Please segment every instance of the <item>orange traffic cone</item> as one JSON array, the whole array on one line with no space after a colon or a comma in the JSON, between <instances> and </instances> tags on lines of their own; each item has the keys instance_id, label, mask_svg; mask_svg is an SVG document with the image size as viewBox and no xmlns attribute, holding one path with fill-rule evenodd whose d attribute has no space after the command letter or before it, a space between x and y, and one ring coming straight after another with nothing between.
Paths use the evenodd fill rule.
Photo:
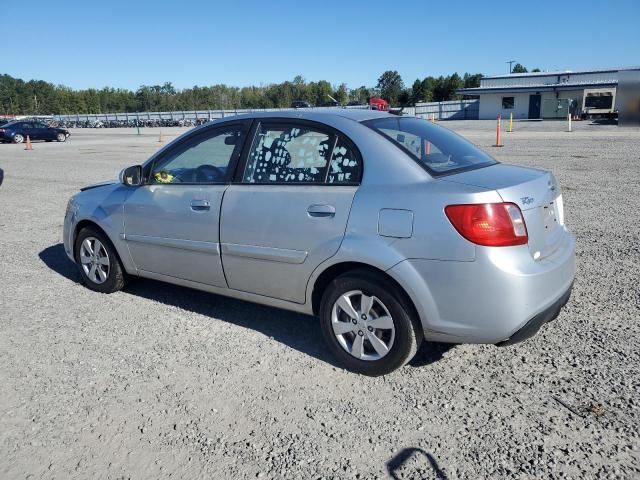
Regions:
<instances>
[{"instance_id":1,"label":"orange traffic cone","mask_svg":"<svg viewBox=\"0 0 640 480\"><path fill-rule=\"evenodd\" d=\"M164 138L161 130L160 132L158 142L161 143L165 142L164 141Z\"/></svg>"},{"instance_id":2,"label":"orange traffic cone","mask_svg":"<svg viewBox=\"0 0 640 480\"><path fill-rule=\"evenodd\" d=\"M496 143L492 146L497 147L503 147L503 145L501 142L500 131L501 133L501 115L499 114L497 115L496 136Z\"/></svg>"},{"instance_id":3,"label":"orange traffic cone","mask_svg":"<svg viewBox=\"0 0 640 480\"><path fill-rule=\"evenodd\" d=\"M27 134L26 144L25 146L25 150L33 150L32 144L31 143L30 138Z\"/></svg>"}]
</instances>

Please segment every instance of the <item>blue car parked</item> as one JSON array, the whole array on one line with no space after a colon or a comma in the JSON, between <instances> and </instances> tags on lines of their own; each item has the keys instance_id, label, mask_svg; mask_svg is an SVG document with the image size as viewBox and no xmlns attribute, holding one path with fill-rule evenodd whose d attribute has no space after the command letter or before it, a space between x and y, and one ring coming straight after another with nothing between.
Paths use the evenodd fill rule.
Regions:
<instances>
[{"instance_id":1,"label":"blue car parked","mask_svg":"<svg viewBox=\"0 0 640 480\"><path fill-rule=\"evenodd\" d=\"M23 143L28 137L32 140L39 140L64 142L70 134L66 129L57 128L47 126L44 122L29 120L11 121L0 127L0 141L4 142Z\"/></svg>"}]
</instances>

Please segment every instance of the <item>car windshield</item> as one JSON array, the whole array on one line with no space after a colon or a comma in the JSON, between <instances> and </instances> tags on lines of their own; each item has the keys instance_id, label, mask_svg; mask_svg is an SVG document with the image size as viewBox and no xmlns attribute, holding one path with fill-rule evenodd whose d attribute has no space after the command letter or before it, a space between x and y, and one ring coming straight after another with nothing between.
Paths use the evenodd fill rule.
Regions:
<instances>
[{"instance_id":1,"label":"car windshield","mask_svg":"<svg viewBox=\"0 0 640 480\"><path fill-rule=\"evenodd\" d=\"M381 134L400 147L413 157L433 175L438 176L492 165L498 162L465 139L445 128L436 126L425 120L413 117L401 117L387 117L370 120L363 123Z\"/></svg>"}]
</instances>

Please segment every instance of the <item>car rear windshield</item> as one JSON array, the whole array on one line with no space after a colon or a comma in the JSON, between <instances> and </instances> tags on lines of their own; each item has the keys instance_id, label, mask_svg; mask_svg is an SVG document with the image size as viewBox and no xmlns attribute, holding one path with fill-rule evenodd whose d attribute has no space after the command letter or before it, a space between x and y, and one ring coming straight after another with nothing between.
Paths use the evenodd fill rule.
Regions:
<instances>
[{"instance_id":1,"label":"car rear windshield","mask_svg":"<svg viewBox=\"0 0 640 480\"><path fill-rule=\"evenodd\" d=\"M365 121L363 123L381 134L397 145L415 159L431 174L435 176L444 175L484 167L498 163L497 161L463 138L447 129L433 124L425 120L413 117L386 117Z\"/></svg>"}]
</instances>

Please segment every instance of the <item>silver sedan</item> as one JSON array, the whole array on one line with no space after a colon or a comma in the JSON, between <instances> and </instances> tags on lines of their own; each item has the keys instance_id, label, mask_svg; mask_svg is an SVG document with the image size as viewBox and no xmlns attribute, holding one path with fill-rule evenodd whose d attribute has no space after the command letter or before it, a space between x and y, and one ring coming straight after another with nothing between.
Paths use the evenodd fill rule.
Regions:
<instances>
[{"instance_id":1,"label":"silver sedan","mask_svg":"<svg viewBox=\"0 0 640 480\"><path fill-rule=\"evenodd\" d=\"M574 239L565 226L562 196L554 175L547 171L501 164L447 129L416 118L371 111L334 109L240 115L197 127L168 144L143 164L123 169L119 180L86 187L69 200L64 223L65 252L78 266L85 284L94 291L109 293L122 289L130 277L146 277L276 307L319 316L327 348L350 370L369 375L385 374L409 362L424 339L443 342L509 344L529 338L556 315L569 298L575 272Z\"/></svg>"}]
</instances>

